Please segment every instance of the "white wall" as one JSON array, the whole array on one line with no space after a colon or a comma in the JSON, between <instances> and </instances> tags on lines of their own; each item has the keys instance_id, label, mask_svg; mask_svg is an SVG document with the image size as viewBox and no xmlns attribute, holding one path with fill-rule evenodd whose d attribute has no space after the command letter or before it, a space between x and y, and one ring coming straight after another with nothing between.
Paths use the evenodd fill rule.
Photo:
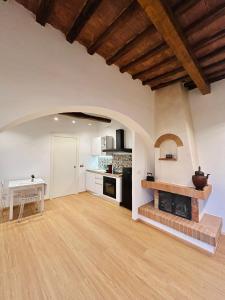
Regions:
<instances>
[{"instance_id":1,"label":"white wall","mask_svg":"<svg viewBox=\"0 0 225 300\"><path fill-rule=\"evenodd\" d=\"M177 161L169 161L159 160L160 154L160 148L155 148L155 171L156 179L167 182L172 183L191 186L192 184L192 178L193 172L197 166L198 161L196 147L194 139L194 135L193 126L188 98L188 92L178 83L156 91L155 96L155 131L156 139L165 134L170 133L174 134L180 137L184 146L177 148ZM167 144L170 150L170 145ZM163 149L164 153L165 149Z\"/></svg>"},{"instance_id":2,"label":"white wall","mask_svg":"<svg viewBox=\"0 0 225 300\"><path fill-rule=\"evenodd\" d=\"M191 91L189 95L196 137L197 146L200 164L205 172L211 174L209 181L213 187L213 191L205 207L205 212L223 217L224 223L223 230L225 233L225 202L224 198L225 192L225 91L225 80L212 84L212 90L210 94L203 96L196 90Z\"/></svg>"},{"instance_id":3,"label":"white wall","mask_svg":"<svg viewBox=\"0 0 225 300\"><path fill-rule=\"evenodd\" d=\"M64 111L84 111L107 115L134 129L145 137L145 141L149 140L154 131L153 106L153 94L149 87L143 87L140 81L134 81L129 74L121 74L116 66L107 66L103 58L96 54L92 56L88 55L86 49L77 42L71 44L67 42L64 35L50 26L42 27L35 20L35 16L22 6L12 0L5 2L0 0L0 35L1 39L0 48L0 64L1 68L0 77L1 86L0 103L1 110L0 115L0 129L6 126L39 116Z\"/></svg>"},{"instance_id":4,"label":"white wall","mask_svg":"<svg viewBox=\"0 0 225 300\"><path fill-rule=\"evenodd\" d=\"M77 164L79 172L79 184L78 191L80 192L85 190L85 171L87 168L96 169L98 168L98 162L97 157L91 155L91 149L92 139L97 136L112 135L115 139L115 130L121 128L125 130L128 145L132 147L132 132L127 128L114 120L109 124L101 123L88 120L76 119L76 123L72 124L72 118L64 116L58 116L59 120L54 122L54 115L53 115L33 120L0 133L0 179L6 181L10 179L26 178L33 174L37 177L41 177L46 180L48 189L47 190L46 198L49 198L50 181L51 145L51 139L53 134L59 134L74 135L78 137L79 141L79 160ZM84 165L84 167L79 167L80 165ZM90 122L93 126L89 126Z\"/></svg>"},{"instance_id":5,"label":"white wall","mask_svg":"<svg viewBox=\"0 0 225 300\"><path fill-rule=\"evenodd\" d=\"M151 190L141 188L141 180L146 178L148 172L154 172L154 170L152 169L154 157L154 152L150 153L149 150L143 142L139 135L133 133L133 142L132 163L133 161L132 168L132 217L135 221L138 217L138 207L139 207L153 200L153 194Z\"/></svg>"},{"instance_id":6,"label":"white wall","mask_svg":"<svg viewBox=\"0 0 225 300\"><path fill-rule=\"evenodd\" d=\"M134 81L129 74L121 74L116 66L108 66L102 57L96 54L92 56L88 55L86 49L77 42L71 44L67 42L64 35L49 25L42 27L35 20L35 16L13 0L0 1L0 35L1 39L0 48L0 80L1 84L0 103L0 130L5 130L14 125L43 116L65 111L80 111L105 115L119 121L143 137L142 141L148 145L150 153L152 151L154 128L154 94L149 87L143 87L140 81ZM137 189L141 190L138 178L133 177L137 184Z\"/></svg>"},{"instance_id":7,"label":"white wall","mask_svg":"<svg viewBox=\"0 0 225 300\"><path fill-rule=\"evenodd\" d=\"M41 177L46 180L48 189L47 190L46 198L49 198L50 171L51 143L51 138L54 133L59 134L69 134L77 136L79 139L79 160L77 164L79 172L79 191L83 191L85 189L84 172L86 168L93 168L97 167L95 158L91 156L91 144L92 138L98 136L98 123L92 122L92 126L87 126L90 121L86 120L77 119L76 124L72 124L72 119L67 117L61 116L59 117L59 121L54 121L52 116L48 116L31 121L7 131L0 133L0 179L7 180L11 179L26 178L33 174L37 177ZM84 165L84 168L79 168L80 165Z\"/></svg>"}]
</instances>

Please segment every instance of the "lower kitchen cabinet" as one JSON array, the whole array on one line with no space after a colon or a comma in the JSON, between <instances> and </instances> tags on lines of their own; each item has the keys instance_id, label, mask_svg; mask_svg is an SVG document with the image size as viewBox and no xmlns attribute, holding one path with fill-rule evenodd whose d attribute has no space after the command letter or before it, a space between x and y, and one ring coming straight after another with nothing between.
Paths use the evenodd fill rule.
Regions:
<instances>
[{"instance_id":1,"label":"lower kitchen cabinet","mask_svg":"<svg viewBox=\"0 0 225 300\"><path fill-rule=\"evenodd\" d=\"M101 195L103 195L103 175L96 174L91 172L86 172L86 189L91 192Z\"/></svg>"}]
</instances>

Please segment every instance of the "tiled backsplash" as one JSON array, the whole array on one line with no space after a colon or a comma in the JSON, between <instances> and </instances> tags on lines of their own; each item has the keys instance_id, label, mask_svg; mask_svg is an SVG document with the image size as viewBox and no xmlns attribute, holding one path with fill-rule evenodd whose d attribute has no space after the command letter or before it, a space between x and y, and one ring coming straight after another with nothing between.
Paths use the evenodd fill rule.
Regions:
<instances>
[{"instance_id":1,"label":"tiled backsplash","mask_svg":"<svg viewBox=\"0 0 225 300\"><path fill-rule=\"evenodd\" d=\"M107 169L107 165L112 164L114 170L118 172L122 172L123 168L126 167L132 167L132 155L130 154L113 154L113 156L99 156L98 159L98 168L101 169Z\"/></svg>"},{"instance_id":2,"label":"tiled backsplash","mask_svg":"<svg viewBox=\"0 0 225 300\"><path fill-rule=\"evenodd\" d=\"M106 170L107 169L107 165L112 164L112 156L99 156L98 159L98 168L101 169L102 169Z\"/></svg>"},{"instance_id":3,"label":"tiled backsplash","mask_svg":"<svg viewBox=\"0 0 225 300\"><path fill-rule=\"evenodd\" d=\"M114 154L113 157L112 164L113 166L113 170L116 170L118 172L122 172L124 166L125 167L132 167L132 155L130 154Z\"/></svg>"}]
</instances>

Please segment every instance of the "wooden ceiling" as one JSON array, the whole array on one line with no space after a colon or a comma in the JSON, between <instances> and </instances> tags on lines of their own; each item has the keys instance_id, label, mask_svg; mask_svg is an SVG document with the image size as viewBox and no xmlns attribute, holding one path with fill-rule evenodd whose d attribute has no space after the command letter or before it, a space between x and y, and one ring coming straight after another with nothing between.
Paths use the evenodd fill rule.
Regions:
<instances>
[{"instance_id":1,"label":"wooden ceiling","mask_svg":"<svg viewBox=\"0 0 225 300\"><path fill-rule=\"evenodd\" d=\"M134 80L140 79L144 85L149 85L153 91L176 82L182 82L187 89L192 89L198 87L202 94L210 93L210 83L225 78L225 0L92 0L16 0L34 13L37 22L44 26L47 22L65 34L66 40L71 43L77 41L86 47L89 54L97 53L103 57L108 65L115 64L121 72L128 72Z\"/></svg>"}]
</instances>

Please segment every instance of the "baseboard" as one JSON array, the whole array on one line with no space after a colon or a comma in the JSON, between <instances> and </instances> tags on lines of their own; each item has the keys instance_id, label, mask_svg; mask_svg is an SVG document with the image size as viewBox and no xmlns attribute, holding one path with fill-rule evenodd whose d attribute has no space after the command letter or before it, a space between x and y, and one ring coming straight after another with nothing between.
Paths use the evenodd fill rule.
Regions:
<instances>
[{"instance_id":1,"label":"baseboard","mask_svg":"<svg viewBox=\"0 0 225 300\"><path fill-rule=\"evenodd\" d=\"M216 248L216 247L195 239L184 234L167 226L155 221L141 215L139 215L138 220L148 225L149 225L165 234L166 234L193 248L198 250L205 254L210 255L211 255L215 254Z\"/></svg>"}]
</instances>

